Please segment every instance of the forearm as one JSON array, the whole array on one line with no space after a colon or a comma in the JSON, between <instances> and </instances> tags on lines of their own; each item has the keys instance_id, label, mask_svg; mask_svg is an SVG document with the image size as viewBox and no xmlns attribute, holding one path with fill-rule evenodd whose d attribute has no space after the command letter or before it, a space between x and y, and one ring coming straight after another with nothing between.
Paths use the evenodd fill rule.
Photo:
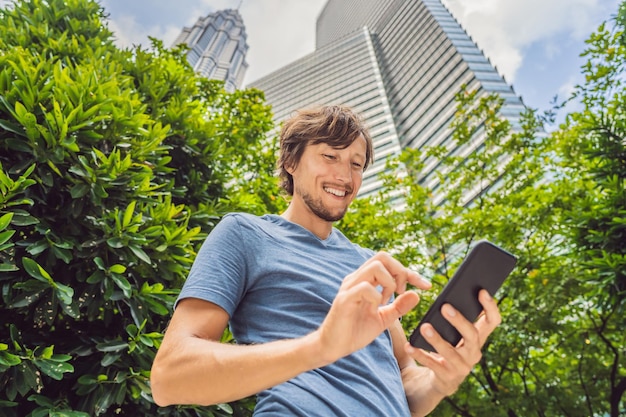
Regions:
<instances>
[{"instance_id":1,"label":"forearm","mask_svg":"<svg viewBox=\"0 0 626 417\"><path fill-rule=\"evenodd\" d=\"M432 371L428 368L417 366L406 366L402 371L402 378L408 402L412 417L420 417L425 416L436 408L436 407L446 396L434 389L432 378Z\"/></svg>"},{"instance_id":2,"label":"forearm","mask_svg":"<svg viewBox=\"0 0 626 417\"><path fill-rule=\"evenodd\" d=\"M161 406L176 404L190 404L207 405L232 401L252 395L262 390L286 381L305 371L326 365L321 358L316 342L315 333L302 338L272 342L264 344L243 346L226 344L195 337L190 337L159 351L152 370L151 381L154 400Z\"/></svg>"}]
</instances>

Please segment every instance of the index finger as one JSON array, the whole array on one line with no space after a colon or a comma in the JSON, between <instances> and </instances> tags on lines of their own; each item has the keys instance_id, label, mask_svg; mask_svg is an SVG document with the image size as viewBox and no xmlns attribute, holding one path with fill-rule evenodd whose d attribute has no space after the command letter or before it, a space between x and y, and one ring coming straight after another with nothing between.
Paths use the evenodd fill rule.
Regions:
<instances>
[{"instance_id":1,"label":"index finger","mask_svg":"<svg viewBox=\"0 0 626 417\"><path fill-rule=\"evenodd\" d=\"M381 262L396 282L396 291L399 295L405 292L407 283L411 284L417 288L424 290L430 289L432 285L431 283L416 272L404 266L403 264L388 253L383 251L380 251L367 261L364 263L366 264L370 262L377 261Z\"/></svg>"}]
</instances>

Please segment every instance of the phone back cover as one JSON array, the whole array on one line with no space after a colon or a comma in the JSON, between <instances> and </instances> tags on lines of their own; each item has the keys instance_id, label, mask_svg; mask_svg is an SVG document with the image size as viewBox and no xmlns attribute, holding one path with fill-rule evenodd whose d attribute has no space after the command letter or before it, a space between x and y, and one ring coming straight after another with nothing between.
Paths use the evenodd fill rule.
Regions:
<instances>
[{"instance_id":1,"label":"phone back cover","mask_svg":"<svg viewBox=\"0 0 626 417\"><path fill-rule=\"evenodd\" d=\"M410 341L413 346L433 351L433 347L420 335L419 329L423 323L430 322L442 337L454 346L460 341L461 336L458 332L441 314L441 305L448 303L453 306L471 322L475 321L483 309L478 299L478 292L484 288L493 296L516 265L516 257L490 242L484 240L477 243L470 253L459 267L452 278L444 288L411 336Z\"/></svg>"}]
</instances>

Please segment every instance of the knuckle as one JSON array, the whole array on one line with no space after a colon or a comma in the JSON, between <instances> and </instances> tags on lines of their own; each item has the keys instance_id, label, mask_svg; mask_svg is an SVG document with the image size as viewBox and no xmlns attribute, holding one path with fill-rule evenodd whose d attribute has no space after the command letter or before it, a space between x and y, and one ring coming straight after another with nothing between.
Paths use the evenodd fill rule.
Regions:
<instances>
[{"instance_id":1,"label":"knuckle","mask_svg":"<svg viewBox=\"0 0 626 417\"><path fill-rule=\"evenodd\" d=\"M376 259L372 262L372 266L376 267L378 269L384 269L384 265L382 261L380 259Z\"/></svg>"},{"instance_id":2,"label":"knuckle","mask_svg":"<svg viewBox=\"0 0 626 417\"><path fill-rule=\"evenodd\" d=\"M357 274L355 273L357 272L353 272L345 276L345 277L341 285L341 288L344 288L350 285L354 281Z\"/></svg>"}]
</instances>

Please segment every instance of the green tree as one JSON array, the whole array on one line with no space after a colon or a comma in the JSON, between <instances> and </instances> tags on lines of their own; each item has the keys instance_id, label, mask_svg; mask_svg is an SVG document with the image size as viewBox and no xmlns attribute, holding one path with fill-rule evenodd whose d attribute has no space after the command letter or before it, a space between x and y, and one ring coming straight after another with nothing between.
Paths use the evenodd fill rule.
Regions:
<instances>
[{"instance_id":1,"label":"green tree","mask_svg":"<svg viewBox=\"0 0 626 417\"><path fill-rule=\"evenodd\" d=\"M499 116L503 101L476 91L461 91L458 96L458 111L452 127L454 146L475 147L477 151L461 158L440 147L420 151L408 150L390 164L384 193L368 201L361 201L340 225L347 234L365 245L388 250L433 279L435 294L424 294L417 310L402 321L407 331L411 331L475 240L487 238L519 255L518 266L497 295L504 321L487 342L482 360L456 394L442 403L432 415L495 416L617 416L625 414L624 395L626 387L624 301L625 188L624 95L624 23L626 19L624 4L614 27L608 30L606 23L590 36L583 71L587 82L578 88L575 96L585 109L567 116L567 123L549 135L541 128L544 117L531 110L524 114L516 130ZM423 180L427 163L436 158L438 182L428 188ZM402 205L398 208L398 194Z\"/></svg>"},{"instance_id":2,"label":"green tree","mask_svg":"<svg viewBox=\"0 0 626 417\"><path fill-rule=\"evenodd\" d=\"M576 95L584 105L583 110L571 115L563 132L560 151L563 156L562 167L569 175L585 184L584 191L564 219L570 226L571 237L579 257L581 270L591 272L586 283L588 298L596 307L587 319L587 330L592 352L606 364L603 369L593 369L593 363L583 356L580 366L584 369L591 368L593 375L601 380L611 417L626 414L626 325L623 318L626 308L626 121L624 114L626 103L626 2L622 2L613 28L604 23L587 41L588 47L584 54L588 61L583 67L586 83L577 88Z\"/></svg>"},{"instance_id":3,"label":"green tree","mask_svg":"<svg viewBox=\"0 0 626 417\"><path fill-rule=\"evenodd\" d=\"M246 415L248 401L202 408L172 407L158 409L151 399L148 374L177 295L202 240L225 212L235 210L258 212L277 211L285 202L271 198L279 188L273 177L274 143L266 137L272 126L270 111L259 90L244 90L226 94L221 83L197 77L186 63L183 49L167 50L155 39L151 48L118 49L106 24L106 14L98 3L88 0L18 1L0 12L0 276L1 295L0 314L0 407L6 416L187 415Z\"/></svg>"}]
</instances>

